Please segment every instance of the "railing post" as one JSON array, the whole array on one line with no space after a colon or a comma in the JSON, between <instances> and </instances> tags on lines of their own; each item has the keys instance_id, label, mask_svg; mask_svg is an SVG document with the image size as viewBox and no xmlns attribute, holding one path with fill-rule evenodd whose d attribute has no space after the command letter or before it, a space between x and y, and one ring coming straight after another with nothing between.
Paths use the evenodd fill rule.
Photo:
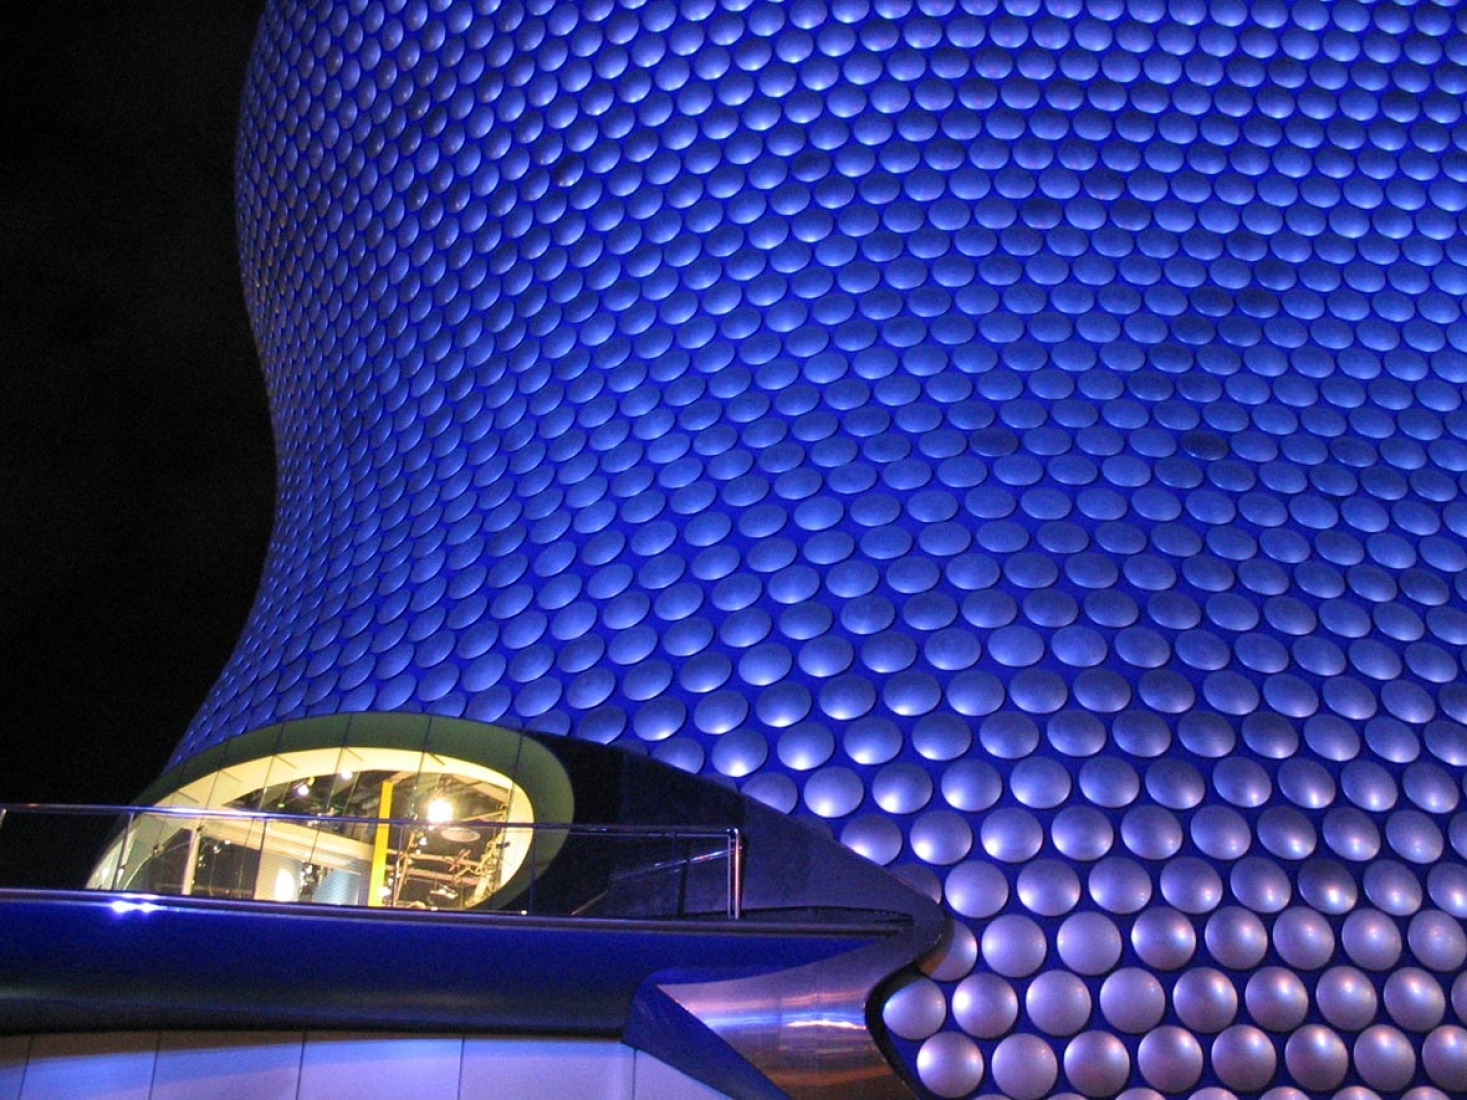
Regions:
<instances>
[{"instance_id":1,"label":"railing post","mask_svg":"<svg viewBox=\"0 0 1467 1100\"><path fill-rule=\"evenodd\" d=\"M120 879L121 880L129 858L129 848L136 815L135 811L129 810L119 846L119 856L113 878L112 890L117 891L121 889Z\"/></svg>"},{"instance_id":2,"label":"railing post","mask_svg":"<svg viewBox=\"0 0 1467 1100\"><path fill-rule=\"evenodd\" d=\"M673 836L674 848L674 858L679 866L677 903L676 912L680 918L686 915L687 889L689 871L691 838L679 836L674 830Z\"/></svg>"},{"instance_id":3,"label":"railing post","mask_svg":"<svg viewBox=\"0 0 1467 1100\"><path fill-rule=\"evenodd\" d=\"M180 895L186 897L192 896L194 891L197 864L199 859L203 829L203 823L200 819L197 828L189 830L190 836L185 857L185 862L181 878Z\"/></svg>"},{"instance_id":4,"label":"railing post","mask_svg":"<svg viewBox=\"0 0 1467 1100\"><path fill-rule=\"evenodd\" d=\"M533 916L536 911L536 888L538 865L538 858L537 847L539 831L537 827L531 827L528 848L529 852L530 872L529 897L528 913Z\"/></svg>"},{"instance_id":5,"label":"railing post","mask_svg":"<svg viewBox=\"0 0 1467 1100\"><path fill-rule=\"evenodd\" d=\"M268 834L271 822L271 818L267 816L262 819L259 842L258 856L254 863L254 871L253 880L250 885L249 897L256 900L261 900L262 877L266 872L266 858L269 848ZM265 883L268 893L268 900L275 900L275 895L273 883Z\"/></svg>"},{"instance_id":6,"label":"railing post","mask_svg":"<svg viewBox=\"0 0 1467 1100\"><path fill-rule=\"evenodd\" d=\"M741 831L735 827L728 830L727 837L730 851L729 866L730 885L729 895L730 917L735 920L740 920L742 916L743 900L743 840Z\"/></svg>"}]
</instances>

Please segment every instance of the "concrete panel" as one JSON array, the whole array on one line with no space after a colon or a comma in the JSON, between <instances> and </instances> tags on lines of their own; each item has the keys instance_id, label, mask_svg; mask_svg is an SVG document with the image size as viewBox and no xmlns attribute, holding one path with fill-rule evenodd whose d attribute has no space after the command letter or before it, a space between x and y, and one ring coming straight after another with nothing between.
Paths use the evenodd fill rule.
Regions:
<instances>
[{"instance_id":1,"label":"concrete panel","mask_svg":"<svg viewBox=\"0 0 1467 1100\"><path fill-rule=\"evenodd\" d=\"M303 1035L297 1032L275 1033L163 1033L159 1046L151 1100L195 1100L203 1096L228 1097L232 1100L293 1100L299 1087L303 1049Z\"/></svg>"},{"instance_id":2,"label":"concrete panel","mask_svg":"<svg viewBox=\"0 0 1467 1100\"><path fill-rule=\"evenodd\" d=\"M302 1061L298 1100L340 1100L343 1096L359 1100L400 1100L408 1096L416 1100L457 1100L463 1039L459 1037L384 1035L332 1032L307 1034Z\"/></svg>"},{"instance_id":3,"label":"concrete panel","mask_svg":"<svg viewBox=\"0 0 1467 1100\"><path fill-rule=\"evenodd\" d=\"M633 1100L726 1100L724 1094L690 1077L678 1070L651 1056L641 1052L635 1052L634 1070L635 1080Z\"/></svg>"},{"instance_id":4,"label":"concrete panel","mask_svg":"<svg viewBox=\"0 0 1467 1100\"><path fill-rule=\"evenodd\" d=\"M113 1033L109 1034L68 1034L38 1035L33 1038L20 1093L21 1100L148 1100L156 1061L157 1033Z\"/></svg>"},{"instance_id":5,"label":"concrete panel","mask_svg":"<svg viewBox=\"0 0 1467 1100\"><path fill-rule=\"evenodd\" d=\"M31 1041L29 1036L2 1036L0 1040L0 1100L15 1100L19 1098Z\"/></svg>"},{"instance_id":6,"label":"concrete panel","mask_svg":"<svg viewBox=\"0 0 1467 1100\"><path fill-rule=\"evenodd\" d=\"M472 1038L465 1041L461 1100L486 1100L490 1098L513 1097L517 1100L559 1100L570 1096L580 1100L633 1100L633 1050L616 1042L551 1038L498 1039Z\"/></svg>"}]
</instances>

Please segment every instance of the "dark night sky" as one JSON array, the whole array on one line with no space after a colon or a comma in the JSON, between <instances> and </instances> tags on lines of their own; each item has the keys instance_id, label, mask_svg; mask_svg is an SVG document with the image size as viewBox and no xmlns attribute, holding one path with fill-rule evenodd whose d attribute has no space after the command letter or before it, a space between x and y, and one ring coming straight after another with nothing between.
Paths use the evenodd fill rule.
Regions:
<instances>
[{"instance_id":1,"label":"dark night sky","mask_svg":"<svg viewBox=\"0 0 1467 1100\"><path fill-rule=\"evenodd\" d=\"M65 4L39 6L40 17L4 17L5 168L0 174L0 256L4 378L0 575L3 579L4 712L0 720L0 800L129 801L156 775L227 657L249 608L268 536L274 474L265 400L244 312L234 248L232 161L239 92L259 4Z\"/></svg>"}]
</instances>

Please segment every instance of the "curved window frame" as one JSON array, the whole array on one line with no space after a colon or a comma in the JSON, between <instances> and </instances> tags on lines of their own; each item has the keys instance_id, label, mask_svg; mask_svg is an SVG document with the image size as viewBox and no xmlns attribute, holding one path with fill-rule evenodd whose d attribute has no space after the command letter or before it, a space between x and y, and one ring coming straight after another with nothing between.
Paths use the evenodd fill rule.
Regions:
<instances>
[{"instance_id":1,"label":"curved window frame","mask_svg":"<svg viewBox=\"0 0 1467 1100\"><path fill-rule=\"evenodd\" d=\"M286 722L238 736L184 761L146 791L138 804L168 808L169 814L138 815L116 836L92 874L90 887L260 901L455 909L504 906L556 856L564 834L532 839L534 823L570 822L575 814L570 779L549 750L513 731L471 721L410 714L358 714ZM176 811L206 810L196 818Z\"/></svg>"}]
</instances>

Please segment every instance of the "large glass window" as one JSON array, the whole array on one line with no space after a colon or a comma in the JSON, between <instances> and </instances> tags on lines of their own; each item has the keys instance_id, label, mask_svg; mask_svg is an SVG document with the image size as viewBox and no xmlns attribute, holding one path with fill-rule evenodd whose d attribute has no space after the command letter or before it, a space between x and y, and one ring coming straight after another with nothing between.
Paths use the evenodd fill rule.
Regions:
<instances>
[{"instance_id":1,"label":"large glass window","mask_svg":"<svg viewBox=\"0 0 1467 1100\"><path fill-rule=\"evenodd\" d=\"M529 851L534 813L528 794L505 775L468 761L398 749L348 747L282 753L230 766L194 780L159 803L160 812L135 815L92 875L91 887L188 896L438 910L472 908L485 902L515 875ZM215 811L194 817L187 810Z\"/></svg>"}]
</instances>

